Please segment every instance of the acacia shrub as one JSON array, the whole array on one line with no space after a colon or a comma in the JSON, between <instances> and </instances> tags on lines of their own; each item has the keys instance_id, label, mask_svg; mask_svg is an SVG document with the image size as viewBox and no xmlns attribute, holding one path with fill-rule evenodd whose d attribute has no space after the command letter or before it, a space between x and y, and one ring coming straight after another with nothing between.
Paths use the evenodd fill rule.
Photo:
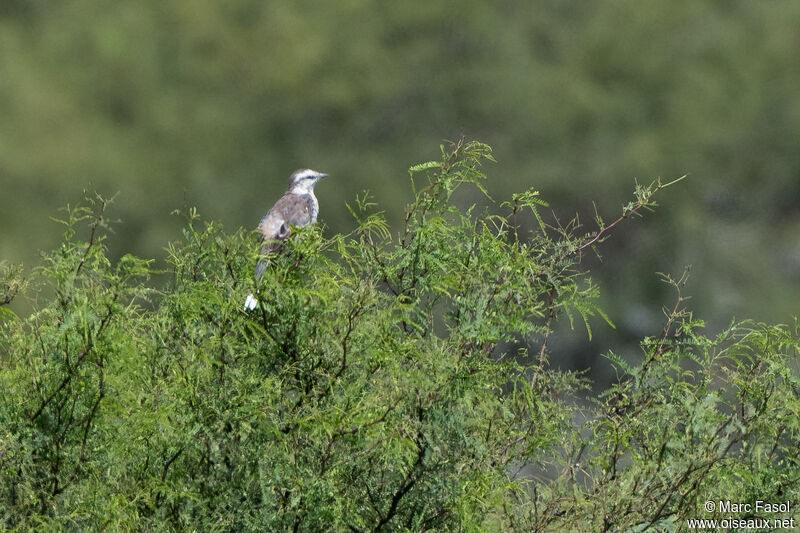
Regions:
<instances>
[{"instance_id":1,"label":"acacia shrub","mask_svg":"<svg viewBox=\"0 0 800 533\"><path fill-rule=\"evenodd\" d=\"M558 316L589 327L602 313L593 302L598 292L580 265L581 256L602 242L617 223L655 205L652 197L663 184L639 187L618 218L584 234L577 223L549 226L538 212L545 204L533 189L514 196L491 213L455 207L451 196L462 186L483 187L482 162L492 159L488 145L465 141L442 150L442 160L411 167L414 198L396 237L366 195L350 206L357 225L351 233L324 238L320 227L297 228L257 283L252 274L259 250L251 232L228 232L189 209L183 240L168 245L169 288L153 288L153 262L127 255L114 264L106 257L106 200L67 210L65 239L24 282L19 268L3 268L0 345L0 517L8 530L67 529L244 531L325 529L358 531L674 529L701 510L697 504L716 497L796 498L798 490L798 430L797 329L737 322L714 339L699 334L703 323L684 310L681 292L660 336L643 340L643 358L637 365L607 354L620 371L619 384L593 399L582 376L550 367L547 337ZM19 294L35 299L38 311L20 319L6 307ZM260 305L252 314L242 311L244 295L258 289ZM517 230L522 216L536 220L536 231L525 236ZM88 238L77 238L88 221Z\"/></svg>"}]
</instances>

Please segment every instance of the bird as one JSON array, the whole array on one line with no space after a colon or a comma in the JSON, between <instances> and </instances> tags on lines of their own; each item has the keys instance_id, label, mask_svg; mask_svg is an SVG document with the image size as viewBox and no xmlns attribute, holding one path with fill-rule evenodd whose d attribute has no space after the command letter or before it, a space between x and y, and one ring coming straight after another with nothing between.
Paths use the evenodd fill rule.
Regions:
<instances>
[{"instance_id":1,"label":"bird","mask_svg":"<svg viewBox=\"0 0 800 533\"><path fill-rule=\"evenodd\" d=\"M269 255L280 248L281 243L291 234L291 226L306 226L316 223L319 210L319 203L314 193L314 188L319 180L329 175L309 169L299 169L291 174L287 190L260 221L258 228L262 244L260 258L255 271L256 280L260 279L269 263ZM244 306L244 311L252 311L258 304L258 300L252 293L247 296Z\"/></svg>"}]
</instances>

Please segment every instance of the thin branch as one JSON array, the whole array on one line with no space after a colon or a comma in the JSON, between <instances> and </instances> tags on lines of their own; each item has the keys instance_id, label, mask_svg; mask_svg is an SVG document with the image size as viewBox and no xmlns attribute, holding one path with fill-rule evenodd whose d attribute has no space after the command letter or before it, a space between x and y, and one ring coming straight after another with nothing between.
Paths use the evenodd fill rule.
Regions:
<instances>
[{"instance_id":1,"label":"thin branch","mask_svg":"<svg viewBox=\"0 0 800 533\"><path fill-rule=\"evenodd\" d=\"M637 213L640 209L649 205L652 197L660 190L670 186L684 179L687 176L685 175L666 184L661 184L659 180L656 186L639 199L636 205L628 208L624 210L622 215L607 226L602 226L594 237L579 247L577 251L581 251L599 241L602 237L606 233L615 226L622 221Z\"/></svg>"},{"instance_id":2,"label":"thin branch","mask_svg":"<svg viewBox=\"0 0 800 533\"><path fill-rule=\"evenodd\" d=\"M97 197L100 201L100 209L97 216L91 225L91 231L89 241L82 257L76 270L76 274L79 273L87 258L89 253L95 242L97 226L102 222L107 201L98 195Z\"/></svg>"}]
</instances>

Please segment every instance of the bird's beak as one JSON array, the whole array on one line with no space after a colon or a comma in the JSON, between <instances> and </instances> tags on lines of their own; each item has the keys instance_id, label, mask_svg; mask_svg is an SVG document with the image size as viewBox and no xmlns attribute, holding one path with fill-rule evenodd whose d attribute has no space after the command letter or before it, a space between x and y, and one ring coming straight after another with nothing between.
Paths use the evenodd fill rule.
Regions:
<instances>
[{"instance_id":1,"label":"bird's beak","mask_svg":"<svg viewBox=\"0 0 800 533\"><path fill-rule=\"evenodd\" d=\"M320 173L322 174L318 174L317 178L320 179L328 177L328 174Z\"/></svg>"}]
</instances>

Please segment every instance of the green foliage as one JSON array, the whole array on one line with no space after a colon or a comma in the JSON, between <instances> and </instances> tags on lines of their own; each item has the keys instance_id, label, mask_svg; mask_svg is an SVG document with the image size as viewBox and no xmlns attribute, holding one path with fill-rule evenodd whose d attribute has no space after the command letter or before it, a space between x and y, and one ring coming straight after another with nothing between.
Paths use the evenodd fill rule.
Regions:
<instances>
[{"instance_id":1,"label":"green foliage","mask_svg":"<svg viewBox=\"0 0 800 533\"><path fill-rule=\"evenodd\" d=\"M588 324L601 312L593 302L598 292L580 266L581 255L599 243L618 222L651 206L660 182L639 189L618 220L577 236L578 223L547 225L538 209L546 205L532 189L496 206L499 213L456 209L450 199L463 186L484 190L481 164L492 157L488 145L461 142L442 152L442 160L411 167L413 194L397 238L366 195L350 207L358 225L351 233L324 238L319 227L298 228L255 287L252 272L259 249L252 235L241 230L230 234L189 210L183 240L168 245L170 286L161 292L150 287L151 262L127 255L114 265L106 256L105 199L66 211L64 241L24 283L19 268L2 267L0 283L5 305L18 293L41 300L29 318L0 315L0 522L7 529L262 531L333 529L357 531L616 530L674 529L683 519L699 515L698 501L730 498L798 501L800 397L796 368L798 329L741 323L712 339L699 334L702 324L684 309L681 293L661 336L643 341L644 359L633 364L609 353L621 371L620 382L597 398L590 398L586 378L550 367L547 341L553 319L562 313ZM241 309L246 293L259 289L259 306L250 314ZM536 222L530 235L520 230L524 216ZM540 345L535 355L517 346ZM88 240L77 238L89 222Z\"/></svg>"},{"instance_id":2,"label":"green foliage","mask_svg":"<svg viewBox=\"0 0 800 533\"><path fill-rule=\"evenodd\" d=\"M659 211L651 224L632 225L605 245L605 261L593 267L593 278L603 286L602 307L616 317L617 329L596 328L594 340L635 356L637 340L659 326L658 313L629 316L632 308L668 295L651 275L656 270L679 271L688 261L697 266L693 275L696 310L718 329L733 315L778 322L795 311L800 295L800 218L796 207L800 192L800 68L797 61L800 3L789 0L708 2L694 0L586 2L555 0L462 0L457 2L350 0L311 2L152 0L126 2L107 0L2 0L0 10L0 194L7 199L0 210L0 258L35 265L39 252L60 244L48 218L61 205L79 200L82 188L124 195L113 212L124 221L108 244L112 259L127 253L163 260L164 243L179 237L169 211L186 203L227 227L252 226L284 189L289 172L304 165L331 173L332 179L320 187L321 217L334 232L347 232L351 223L343 204L368 187L395 226L410 198L402 172L411 154L422 159L435 159L438 140L460 133L492 143L500 162L490 183L493 196L504 200L534 184L550 201L589 220L593 199L605 214L617 206L635 176L691 174L693 180L663 196L671 208ZM585 350L563 355L583 368ZM13 310L27 314L30 309L21 298Z\"/></svg>"}]
</instances>

